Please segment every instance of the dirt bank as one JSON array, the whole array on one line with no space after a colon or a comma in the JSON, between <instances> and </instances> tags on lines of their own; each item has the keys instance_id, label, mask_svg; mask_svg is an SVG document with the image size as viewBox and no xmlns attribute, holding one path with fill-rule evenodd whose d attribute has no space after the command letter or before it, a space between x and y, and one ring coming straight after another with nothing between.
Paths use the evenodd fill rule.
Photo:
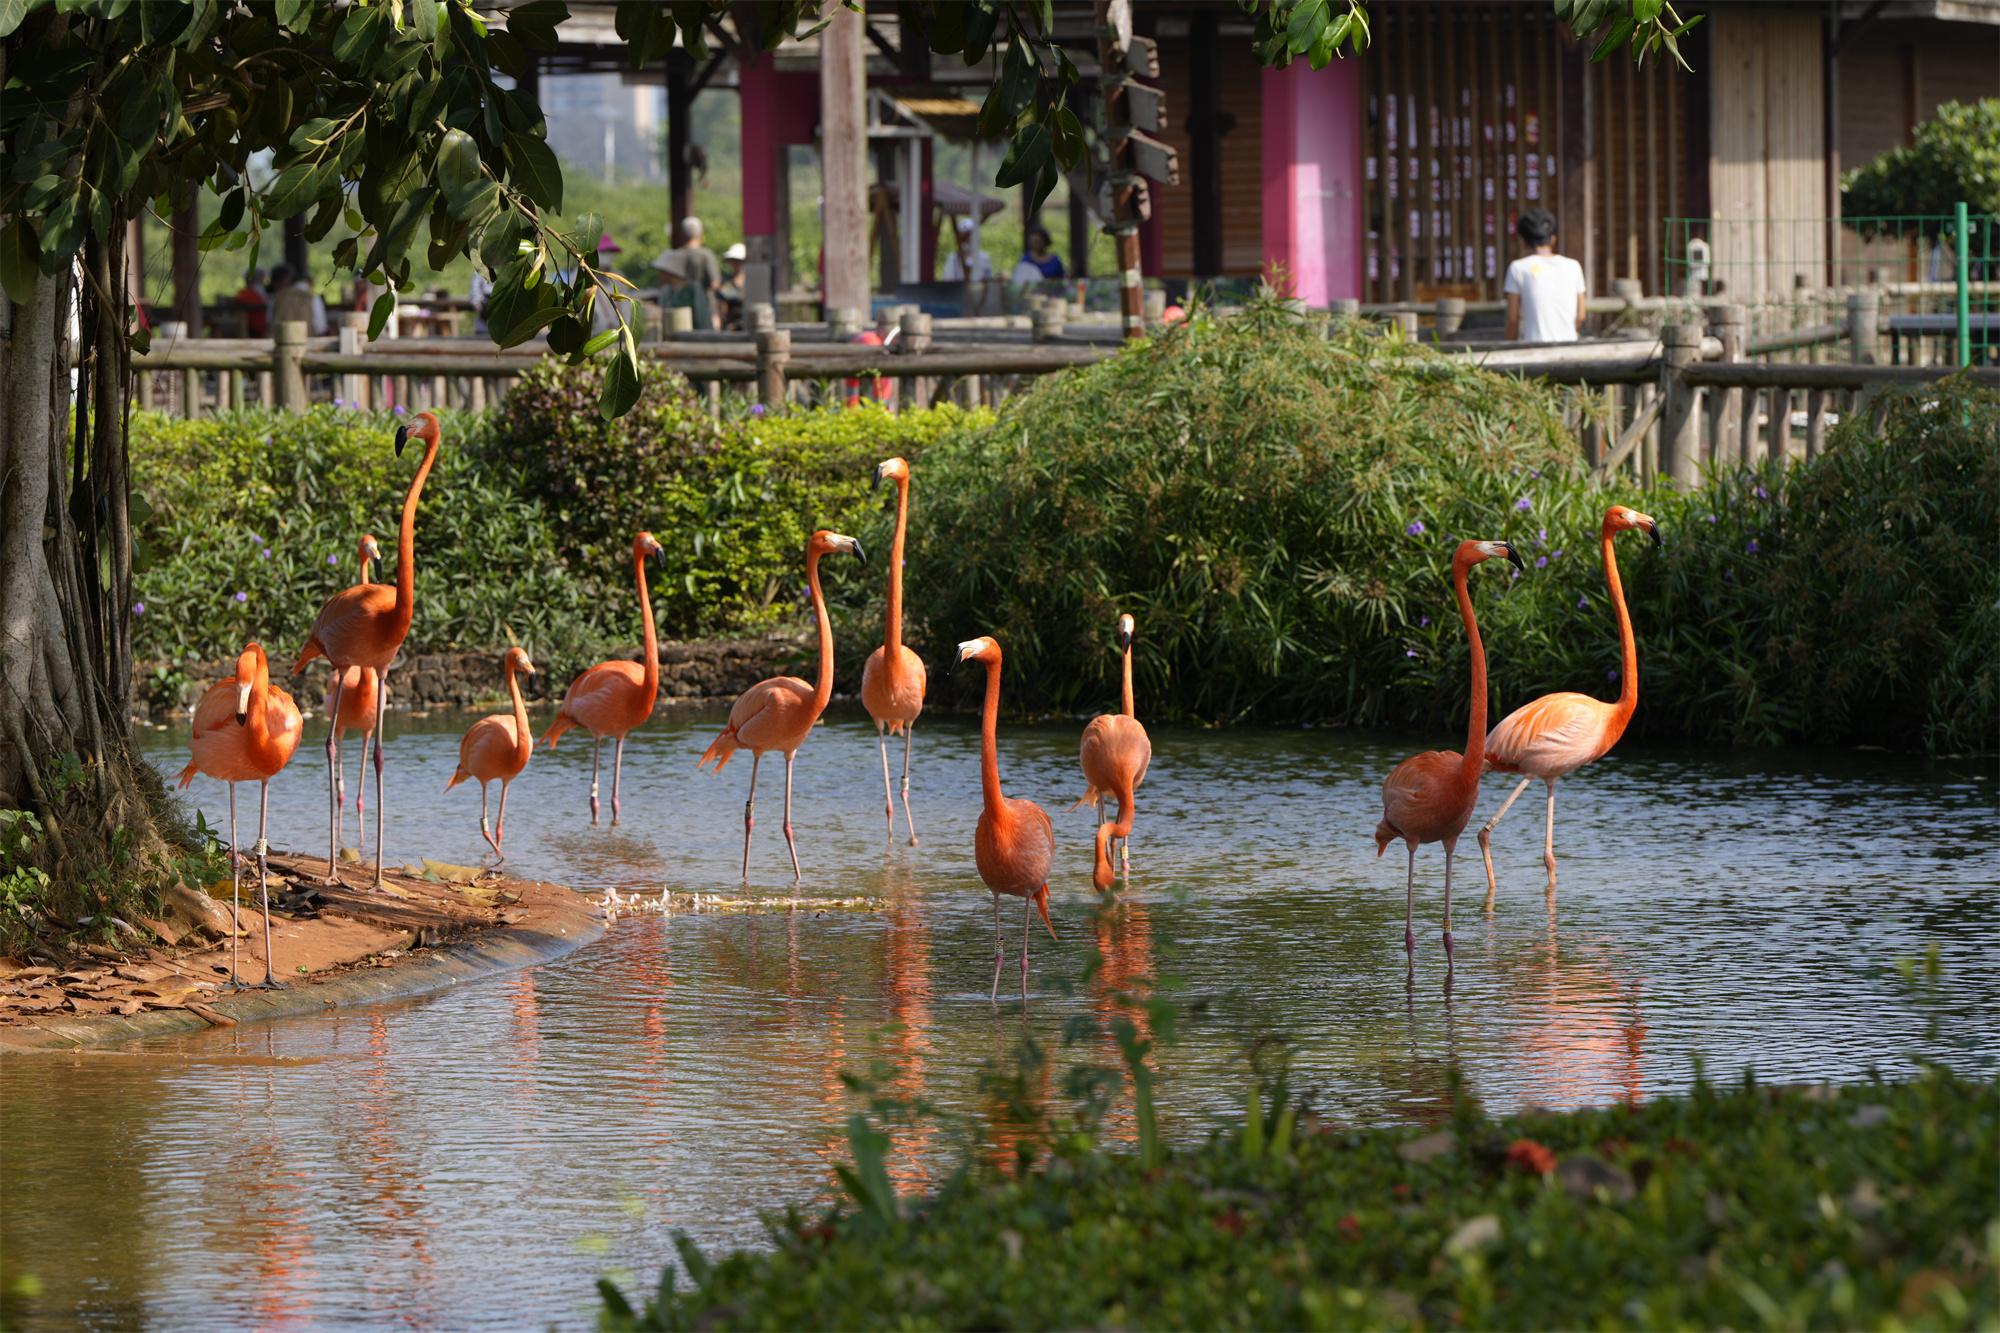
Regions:
<instances>
[{"instance_id":1,"label":"dirt bank","mask_svg":"<svg viewBox=\"0 0 2000 1333\"><path fill-rule=\"evenodd\" d=\"M665 703L698 703L732 699L757 681L793 668L806 650L805 641L789 634L754 638L664 642L660 646L660 700ZM496 652L453 652L407 654L391 668L389 679L392 709L464 708L504 699ZM135 714L154 722L183 717L204 688L234 671L234 660L141 663L135 669ZM298 697L301 707L317 711L328 678L323 664L314 663L304 674L277 682ZM524 693L531 702L562 694L570 680L547 672L524 682ZM634 644L608 656L636 660L641 650Z\"/></svg>"},{"instance_id":2,"label":"dirt bank","mask_svg":"<svg viewBox=\"0 0 2000 1333\"><path fill-rule=\"evenodd\" d=\"M58 1048L304 1014L422 992L560 956L602 934L603 919L595 903L568 888L434 863L386 872L383 889L366 888L368 875L357 866L344 866L339 887L318 884L322 860L280 854L272 857L272 936L282 989L233 990L228 984L230 913L225 880L219 904L189 894L170 919L143 923L160 943L119 950L94 945L64 960L0 961L0 1051ZM241 920L236 970L245 984L264 980L263 918L256 910L253 868Z\"/></svg>"}]
</instances>

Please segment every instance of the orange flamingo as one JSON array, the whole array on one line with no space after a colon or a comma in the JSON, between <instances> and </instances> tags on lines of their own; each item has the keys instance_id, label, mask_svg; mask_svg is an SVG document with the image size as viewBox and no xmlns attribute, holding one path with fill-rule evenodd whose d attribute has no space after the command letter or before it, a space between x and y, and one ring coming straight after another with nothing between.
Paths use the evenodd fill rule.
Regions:
<instances>
[{"instance_id":1,"label":"orange flamingo","mask_svg":"<svg viewBox=\"0 0 2000 1333\"><path fill-rule=\"evenodd\" d=\"M1638 671L1635 637L1615 559L1614 538L1618 531L1636 528L1647 532L1656 547L1664 544L1654 518L1617 504L1607 510L1601 526L1602 561L1618 627L1621 649L1620 698L1612 704L1576 692L1557 692L1532 700L1503 719L1487 739L1486 768L1523 775L1522 780L1477 834L1487 879L1486 911L1492 911L1496 889L1489 834L1534 778L1542 779L1548 787L1544 861L1548 876L1547 894L1555 893L1558 872L1553 843L1556 780L1604 756L1617 744L1635 711L1638 699Z\"/></svg>"},{"instance_id":2,"label":"orange flamingo","mask_svg":"<svg viewBox=\"0 0 2000 1333\"><path fill-rule=\"evenodd\" d=\"M593 771L589 802L592 826L599 822L599 778L602 739L607 735L614 738L614 775L611 826L617 827L621 810L622 751L628 734L650 718L657 700L659 671L656 631L645 572L647 556L664 557L663 547L650 533L641 531L633 539L631 554L642 624L644 662L636 664L628 660L608 660L586 670L574 680L542 742L552 749L567 729L577 725L594 734Z\"/></svg>"},{"instance_id":3,"label":"orange flamingo","mask_svg":"<svg viewBox=\"0 0 2000 1333\"><path fill-rule=\"evenodd\" d=\"M489 715L473 723L462 737L458 767L445 787L445 792L470 778L480 780L482 792L481 834L503 862L504 816L509 784L527 767L534 744L517 672L533 676L537 672L525 650L515 645L503 657L503 674L512 705L511 713ZM488 784L497 778L501 785L497 816L489 833L487 815Z\"/></svg>"},{"instance_id":4,"label":"orange flamingo","mask_svg":"<svg viewBox=\"0 0 2000 1333\"><path fill-rule=\"evenodd\" d=\"M1136 719L1132 670L1133 616L1120 614L1116 630L1123 654L1122 713L1094 717L1084 730L1080 747L1080 763L1089 786L1077 806L1089 803L1099 816L1095 842L1093 884L1100 890L1109 889L1115 880L1109 847L1117 839L1124 868L1129 875L1129 837L1134 817L1136 788L1144 781L1151 759L1150 739L1143 725ZM1108 821L1100 801L1112 795L1119 801L1116 823Z\"/></svg>"},{"instance_id":5,"label":"orange flamingo","mask_svg":"<svg viewBox=\"0 0 2000 1333\"><path fill-rule=\"evenodd\" d=\"M362 732L361 763L357 770L357 796L356 801L358 832L365 817L364 780L369 745L379 720L379 706L386 702L386 690L381 685L378 672L372 667L352 666L336 670L329 680L324 706L333 733L335 785L335 842L338 846L343 830L345 800L343 762L340 756L340 739L349 729ZM381 561L379 544L373 535L363 534L359 546L359 584L371 584L371 565Z\"/></svg>"},{"instance_id":6,"label":"orange flamingo","mask_svg":"<svg viewBox=\"0 0 2000 1333\"><path fill-rule=\"evenodd\" d=\"M826 553L848 552L867 563L861 543L854 538L822 529L811 535L806 550L807 577L818 629L819 665L816 686L796 677L771 677L751 687L733 704L726 727L708 746L698 763L698 769L712 761L718 774L738 749L749 749L754 757L744 823L743 878L748 880L748 866L758 768L766 751L779 750L785 757L785 806L783 828L797 883L802 877L791 818L793 765L796 752L829 702L832 693L834 648L832 630L819 578L819 560Z\"/></svg>"},{"instance_id":7,"label":"orange flamingo","mask_svg":"<svg viewBox=\"0 0 2000 1333\"><path fill-rule=\"evenodd\" d=\"M224 781L229 786L230 856L232 875L232 921L230 985L241 986L237 965L237 940L240 933L240 886L235 794L236 783L255 780L260 784L259 834L255 844L265 932L265 979L259 986L280 987L272 954L267 872L268 782L291 761L303 733L300 712L289 693L271 686L268 659L261 645L252 641L238 657L235 674L208 688L194 711L190 761L180 773L178 785L185 790L198 772Z\"/></svg>"},{"instance_id":8,"label":"orange flamingo","mask_svg":"<svg viewBox=\"0 0 2000 1333\"><path fill-rule=\"evenodd\" d=\"M1456 842L1474 810L1485 752L1487 704L1487 674L1485 657L1467 585L1470 568L1491 558L1504 556L1519 569L1524 567L1519 556L1507 542L1463 541L1456 548L1452 568L1454 590L1471 649L1471 712L1464 754L1442 751L1426 751L1403 761L1388 775L1383 787L1384 815L1374 834L1379 858L1391 841L1401 838L1408 848L1405 948L1410 970L1414 969L1413 901L1415 852L1421 843L1442 842L1445 852L1444 941L1448 973L1452 967L1451 874Z\"/></svg>"},{"instance_id":9,"label":"orange flamingo","mask_svg":"<svg viewBox=\"0 0 2000 1333\"><path fill-rule=\"evenodd\" d=\"M996 954L991 999L997 1003L997 986L1004 959L998 900L1004 894L1024 899L1023 942L1020 966L1023 1004L1027 1001L1028 945L1031 924L1030 905L1037 909L1052 938L1056 938L1048 910L1048 878L1054 851L1053 829L1048 814L1032 800L1005 797L1001 789L997 756L997 729L1002 651L994 638L983 637L958 644L956 663L975 661L985 664L987 677L982 718L982 770L983 808L976 827L975 858L981 877L993 895Z\"/></svg>"},{"instance_id":10,"label":"orange flamingo","mask_svg":"<svg viewBox=\"0 0 2000 1333\"><path fill-rule=\"evenodd\" d=\"M875 486L892 479L898 487L897 515L889 562L889 583L884 646L873 651L864 666L861 699L876 725L883 770L887 818L892 833L895 799L891 789L887 736L901 731L905 738L901 791L911 847L919 843L908 801L912 727L922 708L927 685L925 665L916 653L902 644L902 584L910 477L907 461L897 456L880 463L875 474Z\"/></svg>"},{"instance_id":11,"label":"orange flamingo","mask_svg":"<svg viewBox=\"0 0 2000 1333\"><path fill-rule=\"evenodd\" d=\"M339 716L338 693L343 668L358 666L377 670L377 716L383 711L387 671L408 634L414 611L414 524L420 495L442 443L437 417L429 410L419 413L415 425L399 425L393 438L399 458L410 439L426 443L424 457L406 493L399 529L396 580L393 591L385 585L364 582L337 593L324 603L292 670L295 676L315 657L326 657L335 670L335 700L329 707L329 716ZM373 756L377 802L374 885L381 886L383 748L380 726L374 733ZM330 726L327 744L329 801L332 806L338 797L336 728ZM337 883L337 805L330 809L327 884Z\"/></svg>"}]
</instances>

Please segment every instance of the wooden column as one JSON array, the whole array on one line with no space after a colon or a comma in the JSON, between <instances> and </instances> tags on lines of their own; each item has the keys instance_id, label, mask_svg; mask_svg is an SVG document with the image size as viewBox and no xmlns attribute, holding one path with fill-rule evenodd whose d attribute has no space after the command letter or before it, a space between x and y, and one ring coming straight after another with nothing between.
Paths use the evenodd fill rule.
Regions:
<instances>
[{"instance_id":1,"label":"wooden column","mask_svg":"<svg viewBox=\"0 0 2000 1333\"><path fill-rule=\"evenodd\" d=\"M824 299L828 307L866 309L870 304L865 107L865 19L835 0L827 0L828 23L820 35L821 136L824 209Z\"/></svg>"},{"instance_id":2,"label":"wooden column","mask_svg":"<svg viewBox=\"0 0 2000 1333\"><path fill-rule=\"evenodd\" d=\"M296 413L305 411L307 406L307 391L301 362L310 327L303 321L283 321L273 324L274 352L273 361L277 406L281 411Z\"/></svg>"},{"instance_id":3,"label":"wooden column","mask_svg":"<svg viewBox=\"0 0 2000 1333\"><path fill-rule=\"evenodd\" d=\"M759 401L768 409L782 406L786 400L786 371L790 356L790 332L783 329L767 329L756 334Z\"/></svg>"},{"instance_id":4,"label":"wooden column","mask_svg":"<svg viewBox=\"0 0 2000 1333\"><path fill-rule=\"evenodd\" d=\"M1873 364L1878 360L1876 350L1881 293L1869 286L1850 293L1848 300L1848 320L1851 359L1858 364Z\"/></svg>"},{"instance_id":5,"label":"wooden column","mask_svg":"<svg viewBox=\"0 0 2000 1333\"><path fill-rule=\"evenodd\" d=\"M1691 487L1699 482L1700 470L1698 423L1699 389L1687 384L1680 373L1697 357L1702 334L1701 325L1678 323L1665 327L1659 389L1666 399L1660 426L1660 470L1682 487Z\"/></svg>"},{"instance_id":6,"label":"wooden column","mask_svg":"<svg viewBox=\"0 0 2000 1333\"><path fill-rule=\"evenodd\" d=\"M1719 461L1740 448L1742 439L1741 422L1745 404L1743 390L1731 388L1718 393L1711 401L1712 460ZM1747 308L1740 304L1725 304L1711 308L1712 330L1722 344L1721 360L1728 364L1742 363L1746 358L1748 322ZM1741 462L1748 464L1749 458L1741 458Z\"/></svg>"},{"instance_id":7,"label":"wooden column","mask_svg":"<svg viewBox=\"0 0 2000 1333\"><path fill-rule=\"evenodd\" d=\"M1190 17L1186 53L1189 77L1189 104L1186 123L1190 146L1193 260L1194 276L1208 279L1222 273L1222 206L1220 122L1221 42L1218 31L1218 14L1212 9L1204 9Z\"/></svg>"},{"instance_id":8,"label":"wooden column","mask_svg":"<svg viewBox=\"0 0 2000 1333\"><path fill-rule=\"evenodd\" d=\"M919 357L930 349L932 339L931 317L914 308L909 308L901 315L896 350L899 355ZM922 376L899 376L899 407L925 408L930 405L933 386L930 378Z\"/></svg>"},{"instance_id":9,"label":"wooden column","mask_svg":"<svg viewBox=\"0 0 2000 1333\"><path fill-rule=\"evenodd\" d=\"M173 297L172 317L186 326L190 336L199 336L202 329L202 313L199 288L200 256L198 245L199 226L194 204L176 211L171 216Z\"/></svg>"},{"instance_id":10,"label":"wooden column","mask_svg":"<svg viewBox=\"0 0 2000 1333\"><path fill-rule=\"evenodd\" d=\"M692 213L691 190L691 169L688 161L690 119L693 96L693 57L684 48L676 47L668 53L666 65L668 125L667 141L670 205L670 229Z\"/></svg>"}]
</instances>

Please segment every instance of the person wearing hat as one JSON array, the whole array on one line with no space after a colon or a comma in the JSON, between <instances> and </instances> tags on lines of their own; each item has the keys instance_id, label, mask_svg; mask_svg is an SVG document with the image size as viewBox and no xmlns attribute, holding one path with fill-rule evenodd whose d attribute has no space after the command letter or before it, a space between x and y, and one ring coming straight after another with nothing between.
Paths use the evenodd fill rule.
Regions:
<instances>
[{"instance_id":1,"label":"person wearing hat","mask_svg":"<svg viewBox=\"0 0 2000 1333\"><path fill-rule=\"evenodd\" d=\"M743 277L747 256L746 245L740 241L729 245L721 255L722 281L716 293L723 329L741 329L743 321L744 287Z\"/></svg>"},{"instance_id":2,"label":"person wearing hat","mask_svg":"<svg viewBox=\"0 0 2000 1333\"><path fill-rule=\"evenodd\" d=\"M652 262L651 268L661 281L657 299L663 311L678 307L696 311L695 293L688 277L688 257L680 248L671 248L661 252ZM692 327L702 328L697 319Z\"/></svg>"},{"instance_id":3,"label":"person wearing hat","mask_svg":"<svg viewBox=\"0 0 2000 1333\"><path fill-rule=\"evenodd\" d=\"M961 216L955 219L956 247L953 253L947 256L943 268L943 282L977 282L990 281L994 276L991 259L980 247L978 229L971 216Z\"/></svg>"},{"instance_id":4,"label":"person wearing hat","mask_svg":"<svg viewBox=\"0 0 2000 1333\"><path fill-rule=\"evenodd\" d=\"M703 244L704 227L699 217L689 216L681 220L679 227L681 244L677 251L685 257L683 276L691 290L695 329L705 330L717 328L715 300L722 283L721 267L714 253Z\"/></svg>"}]
</instances>

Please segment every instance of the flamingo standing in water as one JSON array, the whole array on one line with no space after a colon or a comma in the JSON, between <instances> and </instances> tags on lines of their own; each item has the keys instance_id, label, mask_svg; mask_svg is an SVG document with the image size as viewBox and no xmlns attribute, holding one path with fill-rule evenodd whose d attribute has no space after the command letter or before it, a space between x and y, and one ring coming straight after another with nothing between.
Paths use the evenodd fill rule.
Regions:
<instances>
[{"instance_id":1,"label":"flamingo standing in water","mask_svg":"<svg viewBox=\"0 0 2000 1333\"><path fill-rule=\"evenodd\" d=\"M238 657L235 674L208 688L194 710L190 760L179 776L179 786L186 789L198 772L228 783L232 880L232 921L230 985L240 986L237 963L240 922L240 886L235 787L238 782L256 780L260 785L259 831L255 845L265 932L265 979L259 986L280 987L272 954L267 872L268 781L287 765L298 746L302 731L301 715L290 694L271 685L268 660L261 645L252 641Z\"/></svg>"},{"instance_id":2,"label":"flamingo standing in water","mask_svg":"<svg viewBox=\"0 0 2000 1333\"><path fill-rule=\"evenodd\" d=\"M818 629L819 666L816 686L796 677L773 677L757 683L738 698L730 711L728 723L699 759L698 769L712 761L718 774L738 749L749 749L754 757L744 821L743 877L747 882L750 844L758 770L763 754L774 749L783 753L786 767L783 829L794 869L794 883L802 878L791 817L793 764L796 752L831 699L834 650L832 631L819 577L819 560L826 553L849 552L866 564L864 549L855 538L822 529L811 535L806 550L807 577Z\"/></svg>"},{"instance_id":3,"label":"flamingo standing in water","mask_svg":"<svg viewBox=\"0 0 2000 1333\"><path fill-rule=\"evenodd\" d=\"M664 557L663 547L648 531L636 533L630 550L642 624L644 662L636 664L628 660L608 660L586 670L574 680L542 742L552 749L570 726L580 726L594 735L593 772L589 801L592 826L600 819L599 776L602 738L614 737L614 775L611 826L619 823L623 748L627 735L650 718L657 700L659 671L656 631L645 572L647 556Z\"/></svg>"},{"instance_id":4,"label":"flamingo standing in water","mask_svg":"<svg viewBox=\"0 0 2000 1333\"><path fill-rule=\"evenodd\" d=\"M368 667L377 671L377 716L383 711L387 671L408 634L414 611L414 523L421 492L438 454L441 439L437 415L427 410L418 414L414 425L399 425L393 438L398 457L411 438L426 443L424 457L406 493L399 529L395 588L367 582L347 588L325 601L292 670L295 676L314 658L324 656L334 668L335 698L329 705L329 717L338 717L341 676L346 667ZM337 728L330 726L327 740L329 816L328 884L339 883L336 859L338 829ZM382 732L379 725L374 733L373 758L377 802L374 885L381 885L384 766Z\"/></svg>"},{"instance_id":5,"label":"flamingo standing in water","mask_svg":"<svg viewBox=\"0 0 2000 1333\"><path fill-rule=\"evenodd\" d=\"M981 877L993 895L996 954L991 999L997 1003L997 986L1004 959L998 901L1002 894L1023 898L1023 942L1020 966L1023 1003L1027 1001L1028 943L1031 925L1030 906L1038 910L1052 938L1056 938L1048 910L1048 878L1054 851L1053 828L1048 814L1032 800L1005 797L1001 789L997 757L997 729L1002 651L995 639L985 636L958 644L956 663L975 661L985 664L987 677L982 718L982 770L983 808L976 827L975 858Z\"/></svg>"},{"instance_id":6,"label":"flamingo standing in water","mask_svg":"<svg viewBox=\"0 0 2000 1333\"><path fill-rule=\"evenodd\" d=\"M1150 737L1135 715L1132 664L1132 646L1135 627L1132 615L1120 614L1116 628L1123 655L1122 712L1094 717L1084 730L1080 747L1080 764L1089 786L1077 806L1088 802L1099 815L1095 844L1093 883L1100 891L1111 887L1115 878L1108 848L1114 839L1118 841L1122 864L1129 875L1129 836L1133 823L1136 790L1145 778L1151 756ZM1100 801L1112 795L1119 801L1116 822L1109 822Z\"/></svg>"},{"instance_id":7,"label":"flamingo standing in water","mask_svg":"<svg viewBox=\"0 0 2000 1333\"><path fill-rule=\"evenodd\" d=\"M335 843L337 847L343 830L345 800L343 762L340 756L340 738L351 729L362 733L361 762L357 769L357 836L365 818L364 779L369 745L380 718L380 707L386 703L386 691L373 667L352 666L335 670L329 681L324 706L333 734L335 787ZM381 561L379 544L373 535L363 534L359 546L359 585L371 584L371 565Z\"/></svg>"},{"instance_id":8,"label":"flamingo standing in water","mask_svg":"<svg viewBox=\"0 0 2000 1333\"><path fill-rule=\"evenodd\" d=\"M910 478L907 462L898 456L880 463L875 474L875 486L892 479L898 487L897 515L889 562L889 582L884 645L872 652L864 667L861 698L877 727L885 787L885 805L890 829L893 833L894 797L891 789L887 736L901 731L905 739L901 792L911 847L919 843L908 801L912 725L922 710L926 687L926 670L918 654L902 644L902 584Z\"/></svg>"},{"instance_id":9,"label":"flamingo standing in water","mask_svg":"<svg viewBox=\"0 0 2000 1333\"><path fill-rule=\"evenodd\" d=\"M1612 704L1578 693L1558 691L1534 700L1505 717L1487 738L1486 767L1523 775L1521 781L1477 834L1487 879L1486 910L1492 911L1496 888L1490 845L1491 831L1534 778L1543 780L1548 788L1544 862L1548 874L1547 893L1553 898L1558 880L1553 842L1556 781L1608 753L1617 744L1635 711L1638 699L1638 674L1635 637L1615 559L1614 538L1617 532L1634 528L1646 532L1656 547L1664 543L1654 518L1616 504L1607 510L1601 526L1602 562L1618 626L1621 649L1620 698Z\"/></svg>"},{"instance_id":10,"label":"flamingo standing in water","mask_svg":"<svg viewBox=\"0 0 2000 1333\"><path fill-rule=\"evenodd\" d=\"M1414 969L1413 899L1415 851L1424 842L1442 842L1445 851L1444 938L1448 973L1452 966L1451 873L1456 843L1475 807L1485 753L1488 691L1486 661L1467 585L1470 568L1491 558L1504 557L1520 569L1525 566L1508 542L1467 541L1458 544L1452 564L1453 587L1471 649L1471 711L1464 754L1431 750L1406 759L1391 772L1383 786L1384 814L1374 833L1379 857L1391 842L1401 838L1408 847L1405 945L1409 968Z\"/></svg>"},{"instance_id":11,"label":"flamingo standing in water","mask_svg":"<svg viewBox=\"0 0 2000 1333\"><path fill-rule=\"evenodd\" d=\"M505 806L510 782L526 768L534 745L517 671L532 676L537 672L525 650L515 645L503 657L504 678L512 706L510 713L489 715L473 723L462 737L458 767L445 787L446 792L467 779L478 779L482 788L481 833L501 862L506 859L503 851ZM489 833L487 814L488 784L497 779L501 785L497 816Z\"/></svg>"}]
</instances>

